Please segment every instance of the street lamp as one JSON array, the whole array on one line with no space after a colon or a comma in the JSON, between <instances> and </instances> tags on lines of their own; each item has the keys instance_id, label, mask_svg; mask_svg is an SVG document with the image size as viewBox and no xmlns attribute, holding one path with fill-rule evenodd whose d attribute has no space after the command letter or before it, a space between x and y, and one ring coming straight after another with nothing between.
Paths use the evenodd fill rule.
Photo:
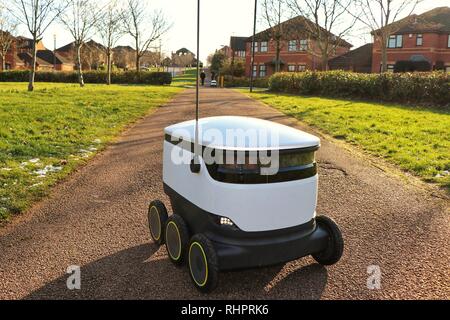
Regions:
<instances>
[{"instance_id":1,"label":"street lamp","mask_svg":"<svg viewBox=\"0 0 450 320\"><path fill-rule=\"evenodd\" d=\"M160 71L160 68L162 64L162 40L160 37L159 41L159 45L157 46L150 46L149 49L153 49L153 50L157 51L158 56L158 60L157 64L158 72Z\"/></svg>"}]
</instances>

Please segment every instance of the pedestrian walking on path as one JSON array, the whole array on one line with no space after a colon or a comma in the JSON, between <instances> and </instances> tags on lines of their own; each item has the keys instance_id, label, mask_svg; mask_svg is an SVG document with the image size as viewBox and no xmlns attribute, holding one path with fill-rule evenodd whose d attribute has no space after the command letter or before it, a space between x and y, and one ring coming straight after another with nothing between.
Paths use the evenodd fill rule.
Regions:
<instances>
[{"instance_id":1,"label":"pedestrian walking on path","mask_svg":"<svg viewBox=\"0 0 450 320\"><path fill-rule=\"evenodd\" d=\"M201 81L201 85L204 86L206 77L206 74L203 70L200 75Z\"/></svg>"}]
</instances>

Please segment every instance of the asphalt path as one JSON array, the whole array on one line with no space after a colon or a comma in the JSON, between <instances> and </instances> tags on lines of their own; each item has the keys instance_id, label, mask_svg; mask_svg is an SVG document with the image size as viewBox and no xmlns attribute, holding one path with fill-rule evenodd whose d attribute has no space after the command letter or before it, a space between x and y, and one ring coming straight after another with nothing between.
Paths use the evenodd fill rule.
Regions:
<instances>
[{"instance_id":1,"label":"asphalt path","mask_svg":"<svg viewBox=\"0 0 450 320\"><path fill-rule=\"evenodd\" d=\"M450 299L450 233L449 202L428 189L409 183L407 179L384 168L371 159L326 137L322 137L322 147L318 155L320 170L320 187L318 211L335 219L341 227L346 245L344 256L339 264L326 268L315 264L312 258L305 258L281 266L221 274L218 290L209 295L202 295L195 290L190 281L186 268L176 268L169 262L165 250L156 247L150 240L147 224L147 205L151 199L161 199L169 204L162 188L162 160L163 128L171 124L190 119L194 116L194 90L186 90L171 102L137 123L108 148L85 166L54 188L50 196L0 230L0 299L282 299ZM283 123L314 133L313 130L273 109L232 90L203 88L201 94L201 116L224 115L246 115ZM68 290L66 283L69 276L66 272L71 265L81 266L81 290ZM368 288L368 269L381 271L381 288L373 290Z\"/></svg>"}]
</instances>

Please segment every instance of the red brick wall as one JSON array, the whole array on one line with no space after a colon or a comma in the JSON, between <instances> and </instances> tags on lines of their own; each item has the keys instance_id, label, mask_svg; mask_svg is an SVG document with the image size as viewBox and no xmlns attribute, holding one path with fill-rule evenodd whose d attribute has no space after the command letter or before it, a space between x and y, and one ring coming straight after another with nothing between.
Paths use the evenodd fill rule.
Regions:
<instances>
[{"instance_id":1,"label":"red brick wall","mask_svg":"<svg viewBox=\"0 0 450 320\"><path fill-rule=\"evenodd\" d=\"M5 60L6 60L6 64L8 64L12 67L10 68L13 69L16 67L14 57L16 53L16 47L15 42L13 42L8 52L7 52ZM2 62L0 57L0 71L2 68Z\"/></svg>"},{"instance_id":2,"label":"red brick wall","mask_svg":"<svg viewBox=\"0 0 450 320\"><path fill-rule=\"evenodd\" d=\"M416 34L412 34L411 38L409 34L403 34L403 48L387 49L388 57L388 64L394 65L397 61L404 60L410 60L412 55L422 55L431 61L433 67L437 61L443 61L445 65L450 66L450 48L447 47L448 38L448 34L427 34L423 34L423 46L416 46ZM373 48L373 53L372 72L379 73L381 65L381 43L379 39L376 39Z\"/></svg>"},{"instance_id":3,"label":"red brick wall","mask_svg":"<svg viewBox=\"0 0 450 320\"><path fill-rule=\"evenodd\" d=\"M297 71L300 66L305 66L307 70L316 70L321 69L321 61L320 56L316 56L309 52L302 51L290 52L288 49L288 42L284 41L281 45L280 59L286 64L281 66L281 71L288 71L288 65L295 65ZM255 52L255 65L257 66L258 74L259 76L259 65L262 65L266 64L266 77L274 74L275 66L267 63L276 59L276 41L269 41L268 46L268 52ZM251 42L248 42L246 48L246 75L251 76ZM338 47L336 51L336 55L330 56L330 58L343 54L349 51L349 48L342 47ZM314 48L314 42L309 42L310 48Z\"/></svg>"}]
</instances>

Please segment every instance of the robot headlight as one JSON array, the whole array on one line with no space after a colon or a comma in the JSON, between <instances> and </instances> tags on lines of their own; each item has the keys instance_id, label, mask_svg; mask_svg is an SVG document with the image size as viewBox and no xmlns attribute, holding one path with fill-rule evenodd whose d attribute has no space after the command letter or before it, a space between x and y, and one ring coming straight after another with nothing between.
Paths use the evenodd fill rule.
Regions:
<instances>
[{"instance_id":1,"label":"robot headlight","mask_svg":"<svg viewBox=\"0 0 450 320\"><path fill-rule=\"evenodd\" d=\"M225 226L234 226L234 224L231 220L231 219L224 217L220 217L220 225Z\"/></svg>"}]
</instances>

